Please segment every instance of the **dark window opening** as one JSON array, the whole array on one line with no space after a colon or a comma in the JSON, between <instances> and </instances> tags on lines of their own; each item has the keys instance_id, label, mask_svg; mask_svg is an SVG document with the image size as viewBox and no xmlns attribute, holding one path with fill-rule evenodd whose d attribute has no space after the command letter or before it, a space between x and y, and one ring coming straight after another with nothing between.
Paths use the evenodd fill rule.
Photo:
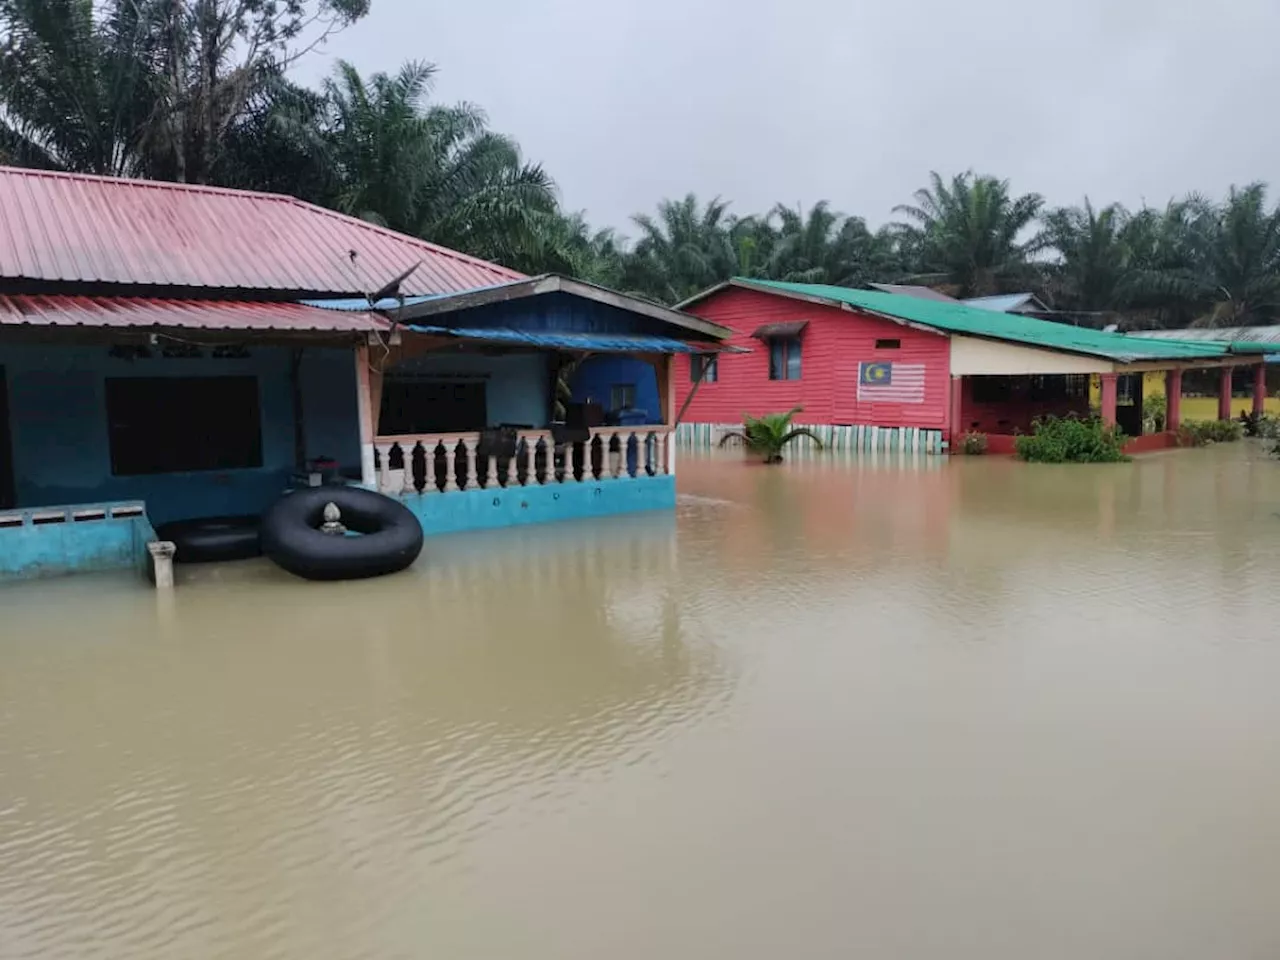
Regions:
<instances>
[{"instance_id":1,"label":"dark window opening","mask_svg":"<svg viewBox=\"0 0 1280 960\"><path fill-rule=\"evenodd\" d=\"M263 465L259 394L256 376L235 377L157 378L107 378L104 382L112 474L118 476L257 468Z\"/></svg>"},{"instance_id":2,"label":"dark window opening","mask_svg":"<svg viewBox=\"0 0 1280 960\"><path fill-rule=\"evenodd\" d=\"M900 339L877 339L875 342L875 349L900 349L901 345Z\"/></svg>"},{"instance_id":3,"label":"dark window opening","mask_svg":"<svg viewBox=\"0 0 1280 960\"><path fill-rule=\"evenodd\" d=\"M799 338L774 338L769 340L769 380L799 380L801 376L801 342Z\"/></svg>"},{"instance_id":4,"label":"dark window opening","mask_svg":"<svg viewBox=\"0 0 1280 960\"><path fill-rule=\"evenodd\" d=\"M636 385L632 383L612 385L610 389L610 411L628 410L634 409L636 400Z\"/></svg>"},{"instance_id":5,"label":"dark window opening","mask_svg":"<svg viewBox=\"0 0 1280 960\"><path fill-rule=\"evenodd\" d=\"M973 376L971 380L971 401L978 404L991 404L1004 403L1010 401L1012 381L1009 377L995 376Z\"/></svg>"},{"instance_id":6,"label":"dark window opening","mask_svg":"<svg viewBox=\"0 0 1280 960\"><path fill-rule=\"evenodd\" d=\"M692 355L690 364L691 382L716 382L718 378L718 355Z\"/></svg>"},{"instance_id":7,"label":"dark window opening","mask_svg":"<svg viewBox=\"0 0 1280 960\"><path fill-rule=\"evenodd\" d=\"M483 381L447 381L389 375L384 380L377 432L381 437L412 434L481 431L487 426L487 384Z\"/></svg>"}]
</instances>

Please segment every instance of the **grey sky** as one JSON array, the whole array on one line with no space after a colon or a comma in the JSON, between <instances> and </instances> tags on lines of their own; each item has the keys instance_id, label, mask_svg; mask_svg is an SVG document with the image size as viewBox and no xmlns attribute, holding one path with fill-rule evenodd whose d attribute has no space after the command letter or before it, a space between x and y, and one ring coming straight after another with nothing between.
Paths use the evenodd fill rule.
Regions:
<instances>
[{"instance_id":1,"label":"grey sky","mask_svg":"<svg viewBox=\"0 0 1280 960\"><path fill-rule=\"evenodd\" d=\"M972 167L1010 178L1018 191L1038 190L1054 204L1080 200L1159 203L1192 189L1220 195L1230 183L1262 179L1280 184L1280 130L1272 103L1280 84L1280 2L1272 0L885 0L881 2L708 0L498 0L446 3L429 0L373 0L372 14L307 64L302 79L314 80L336 56L353 61L362 71L391 70L410 57L439 65L437 96L441 101L469 100L486 108L494 128L511 135L556 178L567 208L586 210L591 222L631 230L629 216L689 191L731 199L736 213L763 211L777 201L808 205L821 198L879 224L937 169L945 175Z\"/></svg>"}]
</instances>

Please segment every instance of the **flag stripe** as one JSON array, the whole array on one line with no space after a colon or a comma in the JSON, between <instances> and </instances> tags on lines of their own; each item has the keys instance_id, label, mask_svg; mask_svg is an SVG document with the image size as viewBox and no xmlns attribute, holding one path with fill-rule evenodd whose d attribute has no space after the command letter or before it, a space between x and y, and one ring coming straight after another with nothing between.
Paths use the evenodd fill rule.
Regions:
<instances>
[{"instance_id":1,"label":"flag stripe","mask_svg":"<svg viewBox=\"0 0 1280 960\"><path fill-rule=\"evenodd\" d=\"M925 391L925 364L877 364L877 366L887 366L891 369L886 383L864 382L864 370L869 364L860 363L857 391L858 401L910 403L923 403Z\"/></svg>"}]
</instances>

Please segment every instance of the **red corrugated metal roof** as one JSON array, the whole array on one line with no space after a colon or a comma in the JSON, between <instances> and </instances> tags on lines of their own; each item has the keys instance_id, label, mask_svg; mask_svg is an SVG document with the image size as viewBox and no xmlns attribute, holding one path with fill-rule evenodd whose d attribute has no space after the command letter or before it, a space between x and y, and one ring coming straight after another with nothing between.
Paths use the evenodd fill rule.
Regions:
<instances>
[{"instance_id":1,"label":"red corrugated metal roof","mask_svg":"<svg viewBox=\"0 0 1280 960\"><path fill-rule=\"evenodd\" d=\"M46 327L173 328L216 330L256 330L349 333L388 329L389 323L379 316L363 313L343 313L290 303L91 297L51 295L0 295L0 326L25 325Z\"/></svg>"},{"instance_id":2,"label":"red corrugated metal roof","mask_svg":"<svg viewBox=\"0 0 1280 960\"><path fill-rule=\"evenodd\" d=\"M376 290L417 261L423 264L401 287L405 295L456 292L523 278L517 272L285 196L151 181L128 180L0 167L0 279L206 288L336 295L364 294Z\"/></svg>"}]
</instances>

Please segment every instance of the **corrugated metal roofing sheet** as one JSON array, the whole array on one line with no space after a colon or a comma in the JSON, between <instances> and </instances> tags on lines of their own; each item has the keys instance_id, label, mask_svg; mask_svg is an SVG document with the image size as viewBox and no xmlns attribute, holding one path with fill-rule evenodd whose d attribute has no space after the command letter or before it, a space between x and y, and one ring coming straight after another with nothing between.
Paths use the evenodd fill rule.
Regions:
<instances>
[{"instance_id":1,"label":"corrugated metal roofing sheet","mask_svg":"<svg viewBox=\"0 0 1280 960\"><path fill-rule=\"evenodd\" d=\"M317 309L297 304L225 301L196 301L161 299L26 295L0 296L0 326L21 325L48 327L125 328L177 328L219 330L254 330L349 333L388 329L390 324L382 318L368 313L341 313Z\"/></svg>"},{"instance_id":2,"label":"corrugated metal roofing sheet","mask_svg":"<svg viewBox=\"0 0 1280 960\"><path fill-rule=\"evenodd\" d=\"M464 328L423 325L409 325L406 329L418 333L521 346L548 347L558 349L603 352L693 353L704 352L677 339L651 335L540 333L504 328Z\"/></svg>"},{"instance_id":3,"label":"corrugated metal roofing sheet","mask_svg":"<svg viewBox=\"0 0 1280 960\"><path fill-rule=\"evenodd\" d=\"M1144 360L1205 359L1224 356L1230 351L1230 344L1147 339L966 306L958 302L940 302L905 296L826 285L736 278L731 283L738 286L850 306L883 316L949 332L1014 342L1050 349L1103 357L1124 363Z\"/></svg>"},{"instance_id":4,"label":"corrugated metal roofing sheet","mask_svg":"<svg viewBox=\"0 0 1280 960\"><path fill-rule=\"evenodd\" d=\"M1272 326L1253 326L1222 328L1187 328L1170 330L1132 331L1126 335L1133 337L1156 339L1170 339L1186 341L1208 341L1240 343L1280 343L1280 325Z\"/></svg>"},{"instance_id":5,"label":"corrugated metal roofing sheet","mask_svg":"<svg viewBox=\"0 0 1280 960\"><path fill-rule=\"evenodd\" d=\"M866 286L882 292L945 302L955 302L954 298L926 286L903 284L877 283L870 283Z\"/></svg>"},{"instance_id":6,"label":"corrugated metal roofing sheet","mask_svg":"<svg viewBox=\"0 0 1280 960\"><path fill-rule=\"evenodd\" d=\"M965 299L960 302L968 306L999 312L1012 312L1025 308L1030 305L1033 310L1040 310L1044 307L1032 293L1015 293L1017 294L998 295Z\"/></svg>"},{"instance_id":7,"label":"corrugated metal roofing sheet","mask_svg":"<svg viewBox=\"0 0 1280 960\"><path fill-rule=\"evenodd\" d=\"M0 167L0 278L10 279L350 295L374 291L420 260L422 264L401 286L410 295L467 290L523 277L517 272L285 196L161 182L128 180Z\"/></svg>"}]
</instances>

